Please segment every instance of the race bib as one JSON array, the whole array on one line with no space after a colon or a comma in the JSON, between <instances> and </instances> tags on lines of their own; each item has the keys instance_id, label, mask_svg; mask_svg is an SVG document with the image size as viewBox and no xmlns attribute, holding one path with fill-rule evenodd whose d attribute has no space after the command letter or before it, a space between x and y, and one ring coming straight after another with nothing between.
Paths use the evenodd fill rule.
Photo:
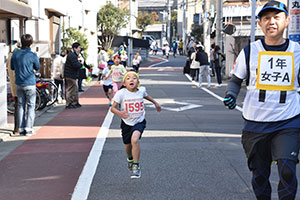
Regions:
<instances>
[{"instance_id":1,"label":"race bib","mask_svg":"<svg viewBox=\"0 0 300 200\"><path fill-rule=\"evenodd\" d=\"M129 113L130 116L139 116L143 114L144 110L144 100L142 99L128 99L130 100L125 100L124 103L125 109L127 113Z\"/></svg>"},{"instance_id":2,"label":"race bib","mask_svg":"<svg viewBox=\"0 0 300 200\"><path fill-rule=\"evenodd\" d=\"M257 82L256 87L257 89L268 90L287 91L294 90L294 79L295 73L294 60L294 56L293 52L287 52L267 51L259 52L259 56L257 72Z\"/></svg>"}]
</instances>

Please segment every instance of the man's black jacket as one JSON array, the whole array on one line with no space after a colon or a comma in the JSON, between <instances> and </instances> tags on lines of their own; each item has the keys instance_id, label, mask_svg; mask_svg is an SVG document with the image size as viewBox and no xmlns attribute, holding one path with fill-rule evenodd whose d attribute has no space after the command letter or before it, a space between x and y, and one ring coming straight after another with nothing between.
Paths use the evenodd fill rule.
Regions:
<instances>
[{"instance_id":1,"label":"man's black jacket","mask_svg":"<svg viewBox=\"0 0 300 200\"><path fill-rule=\"evenodd\" d=\"M72 51L71 50L67 56L67 57L64 70L64 77L68 78L77 79L78 79L79 75L79 70L82 66L82 65L78 60L77 54Z\"/></svg>"},{"instance_id":2,"label":"man's black jacket","mask_svg":"<svg viewBox=\"0 0 300 200\"><path fill-rule=\"evenodd\" d=\"M198 52L197 51L196 57L196 61L200 62L200 66L203 65L209 65L208 58L208 56L206 52L202 51Z\"/></svg>"}]
</instances>

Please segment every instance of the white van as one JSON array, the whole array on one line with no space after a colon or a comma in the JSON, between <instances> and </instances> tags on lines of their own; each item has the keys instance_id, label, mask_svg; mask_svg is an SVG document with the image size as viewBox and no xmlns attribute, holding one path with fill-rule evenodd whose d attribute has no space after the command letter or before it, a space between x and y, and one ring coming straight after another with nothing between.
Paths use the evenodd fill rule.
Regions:
<instances>
[{"instance_id":1,"label":"white van","mask_svg":"<svg viewBox=\"0 0 300 200\"><path fill-rule=\"evenodd\" d=\"M151 45L153 41L156 41L155 37L151 35L142 35L142 39L147 40L148 40L150 45Z\"/></svg>"}]
</instances>

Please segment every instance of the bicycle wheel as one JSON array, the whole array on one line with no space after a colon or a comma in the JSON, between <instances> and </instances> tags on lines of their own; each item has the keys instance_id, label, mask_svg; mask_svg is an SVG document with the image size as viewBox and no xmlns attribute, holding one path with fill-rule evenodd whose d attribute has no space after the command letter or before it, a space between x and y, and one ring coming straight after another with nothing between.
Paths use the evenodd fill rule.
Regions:
<instances>
[{"instance_id":1,"label":"bicycle wheel","mask_svg":"<svg viewBox=\"0 0 300 200\"><path fill-rule=\"evenodd\" d=\"M15 111L15 99L12 95L12 93L8 91L7 96L7 112L13 114ZM35 111L37 111L40 106L41 102L41 98L40 93L38 89L36 89L36 98Z\"/></svg>"},{"instance_id":2,"label":"bicycle wheel","mask_svg":"<svg viewBox=\"0 0 300 200\"><path fill-rule=\"evenodd\" d=\"M41 104L41 97L40 92L38 88L36 88L36 99L35 110L36 112L39 108Z\"/></svg>"},{"instance_id":3,"label":"bicycle wheel","mask_svg":"<svg viewBox=\"0 0 300 200\"><path fill-rule=\"evenodd\" d=\"M52 105L57 101L58 95L58 89L55 83L51 81L47 81L49 84L47 88L49 92L49 94L47 94L47 97L48 101L46 106L48 107Z\"/></svg>"}]
</instances>

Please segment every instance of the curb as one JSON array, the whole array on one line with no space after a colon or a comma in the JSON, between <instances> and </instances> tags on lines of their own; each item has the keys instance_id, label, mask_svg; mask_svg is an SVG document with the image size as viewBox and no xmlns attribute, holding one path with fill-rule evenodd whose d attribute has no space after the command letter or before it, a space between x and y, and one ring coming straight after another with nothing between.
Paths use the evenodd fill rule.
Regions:
<instances>
[{"instance_id":1,"label":"curb","mask_svg":"<svg viewBox=\"0 0 300 200\"><path fill-rule=\"evenodd\" d=\"M12 137L17 137L28 138L28 137L16 135L17 136L12 135L12 134L14 127L14 123L9 123L8 122L7 127L0 127L0 144L5 141ZM49 107L45 107L44 109L36 111L35 116L35 121L42 117L42 115L48 111L53 110L57 107L60 106L66 106L63 104L57 104ZM94 85L97 81L96 79L89 82L85 85L83 85L84 89L88 89L90 86ZM33 129L37 132L42 126L38 126L40 127L38 129L37 126L34 125ZM61 109L58 109L57 115L60 111L61 113ZM82 92L79 96L79 98L81 94L83 94Z\"/></svg>"}]
</instances>

